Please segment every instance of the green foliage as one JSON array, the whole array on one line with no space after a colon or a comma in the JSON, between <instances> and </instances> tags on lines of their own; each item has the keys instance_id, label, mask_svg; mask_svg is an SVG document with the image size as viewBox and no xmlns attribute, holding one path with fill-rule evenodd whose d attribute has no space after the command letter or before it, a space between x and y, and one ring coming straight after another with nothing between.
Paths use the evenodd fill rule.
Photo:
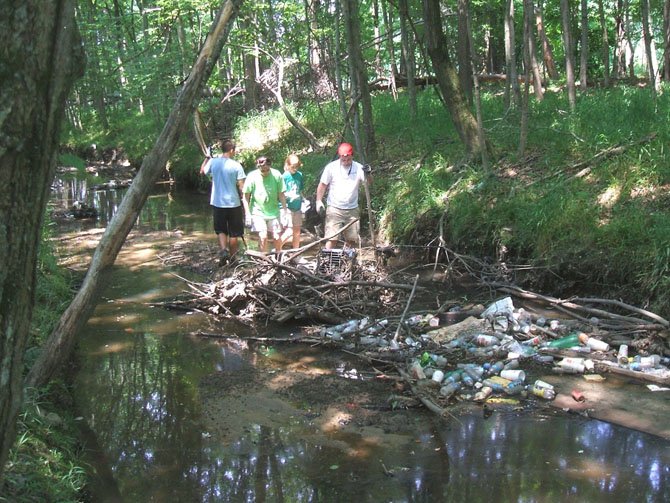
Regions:
<instances>
[{"instance_id":1,"label":"green foliage","mask_svg":"<svg viewBox=\"0 0 670 503\"><path fill-rule=\"evenodd\" d=\"M4 475L3 484L0 488L0 501L23 502L51 501L56 502L72 502L84 500L83 493L87 482L86 473L90 468L82 461L83 453L76 440L78 436L74 422L62 400L69 401L69 391L61 383L52 383L49 388L36 393L34 389L28 395L17 423L17 442L10 452Z\"/></svg>"}]
</instances>

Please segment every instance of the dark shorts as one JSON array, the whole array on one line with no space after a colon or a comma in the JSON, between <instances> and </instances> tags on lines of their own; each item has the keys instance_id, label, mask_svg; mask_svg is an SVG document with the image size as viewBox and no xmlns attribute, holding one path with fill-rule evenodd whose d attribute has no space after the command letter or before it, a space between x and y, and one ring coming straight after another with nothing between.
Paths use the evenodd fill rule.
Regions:
<instances>
[{"instance_id":1,"label":"dark shorts","mask_svg":"<svg viewBox=\"0 0 670 503\"><path fill-rule=\"evenodd\" d=\"M231 208L221 208L213 206L213 223L215 234L225 234L231 237L241 237L244 233L244 215L242 206Z\"/></svg>"}]
</instances>

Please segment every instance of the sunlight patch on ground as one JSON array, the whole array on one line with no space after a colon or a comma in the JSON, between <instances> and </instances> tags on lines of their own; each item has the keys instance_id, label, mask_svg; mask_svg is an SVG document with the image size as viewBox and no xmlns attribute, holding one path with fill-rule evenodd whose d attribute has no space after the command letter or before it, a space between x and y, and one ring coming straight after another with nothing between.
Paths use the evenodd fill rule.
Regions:
<instances>
[{"instance_id":1,"label":"sunlight patch on ground","mask_svg":"<svg viewBox=\"0 0 670 503\"><path fill-rule=\"evenodd\" d=\"M619 200L621 196L621 187L609 187L598 196L598 204L602 207L607 209L611 209Z\"/></svg>"}]
</instances>

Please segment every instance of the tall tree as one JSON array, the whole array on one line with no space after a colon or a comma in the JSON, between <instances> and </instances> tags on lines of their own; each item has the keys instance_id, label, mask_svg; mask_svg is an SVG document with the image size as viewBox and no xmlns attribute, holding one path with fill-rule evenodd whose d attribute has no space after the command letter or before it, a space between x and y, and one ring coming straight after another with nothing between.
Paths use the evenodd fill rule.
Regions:
<instances>
[{"instance_id":1,"label":"tall tree","mask_svg":"<svg viewBox=\"0 0 670 503\"><path fill-rule=\"evenodd\" d=\"M529 69L532 74L532 79L535 96L538 101L544 100L544 91L542 85L542 78L536 54L536 43L532 27L533 26L532 21L534 14L534 7L533 0L524 0L524 35L526 38L525 45L527 45L530 68ZM528 20L530 24L526 26L526 20Z\"/></svg>"},{"instance_id":2,"label":"tall tree","mask_svg":"<svg viewBox=\"0 0 670 503\"><path fill-rule=\"evenodd\" d=\"M599 17L599 21L601 29L602 39L602 53L603 75L603 83L604 87L609 87L610 83L610 71L609 40L603 0L598 0Z\"/></svg>"},{"instance_id":3,"label":"tall tree","mask_svg":"<svg viewBox=\"0 0 670 503\"><path fill-rule=\"evenodd\" d=\"M664 44L663 63L663 72L665 82L670 82L670 0L665 0L663 4L663 38Z\"/></svg>"},{"instance_id":4,"label":"tall tree","mask_svg":"<svg viewBox=\"0 0 670 503\"><path fill-rule=\"evenodd\" d=\"M515 26L514 23L514 0L506 0L506 5L504 19L504 29L506 69L506 83L504 99L506 108L517 106L520 98L519 85L517 77L516 54Z\"/></svg>"},{"instance_id":5,"label":"tall tree","mask_svg":"<svg viewBox=\"0 0 670 503\"><path fill-rule=\"evenodd\" d=\"M169 117L153 147L143 161L140 170L125 195L116 213L106 229L97 247L82 285L71 303L61 317L42 350L38 359L31 369L26 380L27 386L39 386L45 384L57 371L69 357L77 331L86 323L95 306L99 289L138 217L151 188L160 177L180 135L189 123L204 85L210 75L221 52L242 0L226 0L217 15L201 50L174 104Z\"/></svg>"},{"instance_id":6,"label":"tall tree","mask_svg":"<svg viewBox=\"0 0 670 503\"><path fill-rule=\"evenodd\" d=\"M398 9L399 7L401 33L402 53L405 71L407 78L407 90L409 102L410 116L414 118L418 115L416 86L415 83L416 69L414 37L411 28L412 23L409 13L408 0L399 0Z\"/></svg>"},{"instance_id":7,"label":"tall tree","mask_svg":"<svg viewBox=\"0 0 670 503\"><path fill-rule=\"evenodd\" d=\"M376 156L376 143L373 117L372 102L368 84L366 67L361 48L361 37L359 4L358 0L342 0L342 12L344 20L347 43L347 50L349 58L351 96L354 102L360 100L362 112L363 136L362 140L354 127L359 150L367 161L373 160Z\"/></svg>"},{"instance_id":8,"label":"tall tree","mask_svg":"<svg viewBox=\"0 0 670 503\"><path fill-rule=\"evenodd\" d=\"M560 0L560 5L565 53L566 79L566 83L568 95L568 100L571 111L574 111L576 107L575 68L575 61L574 48L572 40L571 21L570 5L569 0Z\"/></svg>"},{"instance_id":9,"label":"tall tree","mask_svg":"<svg viewBox=\"0 0 670 503\"><path fill-rule=\"evenodd\" d=\"M423 14L424 18L426 47L434 69L444 102L467 153L480 158L485 149L488 154L488 146L486 141L482 141L478 132L476 120L468 106L467 100L460 86L457 72L452 63L449 55L447 39L443 31L442 22L442 17L439 0L423 0Z\"/></svg>"},{"instance_id":10,"label":"tall tree","mask_svg":"<svg viewBox=\"0 0 670 503\"><path fill-rule=\"evenodd\" d=\"M650 88L654 96L657 94L660 88L660 81L659 74L657 71L658 66L654 39L653 39L649 5L649 0L640 0L644 42L646 56L649 81Z\"/></svg>"},{"instance_id":11,"label":"tall tree","mask_svg":"<svg viewBox=\"0 0 670 503\"><path fill-rule=\"evenodd\" d=\"M583 93L587 90L587 75L589 51L588 39L589 31L588 6L587 0L581 0L581 31L580 64L580 88Z\"/></svg>"},{"instance_id":12,"label":"tall tree","mask_svg":"<svg viewBox=\"0 0 670 503\"><path fill-rule=\"evenodd\" d=\"M23 355L28 337L35 297L37 251L43 218L54 173L65 100L75 79L81 76L85 65L74 13L75 0L56 0L49 2L38 0L13 0L3 2L3 14L0 20L0 152L0 297L0 478L1 481L9 450L15 440L15 423L22 400Z\"/></svg>"},{"instance_id":13,"label":"tall tree","mask_svg":"<svg viewBox=\"0 0 670 503\"><path fill-rule=\"evenodd\" d=\"M473 62L471 58L470 38L468 31L468 20L470 4L469 0L458 0L457 4L458 18L457 55L457 63L459 80L464 93L470 103L472 103L473 95Z\"/></svg>"}]
</instances>

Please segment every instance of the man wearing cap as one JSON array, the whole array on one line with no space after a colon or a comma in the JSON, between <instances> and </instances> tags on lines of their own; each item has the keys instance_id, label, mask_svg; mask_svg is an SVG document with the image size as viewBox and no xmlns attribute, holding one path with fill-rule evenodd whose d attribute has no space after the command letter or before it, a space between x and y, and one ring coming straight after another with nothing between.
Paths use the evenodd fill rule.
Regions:
<instances>
[{"instance_id":1,"label":"man wearing cap","mask_svg":"<svg viewBox=\"0 0 670 503\"><path fill-rule=\"evenodd\" d=\"M366 172L364 166L353 160L353 146L348 143L341 143L338 148L338 159L326 165L317 188L316 199L316 210L321 215L324 209L323 198L328 190L326 217L324 232L326 236L331 235L350 222L359 219L358 195L361 184L365 182ZM359 222L355 222L343 232L346 245L354 248L360 243L359 228ZM326 244L326 249L331 249L336 245L336 240L329 240Z\"/></svg>"}]
</instances>

